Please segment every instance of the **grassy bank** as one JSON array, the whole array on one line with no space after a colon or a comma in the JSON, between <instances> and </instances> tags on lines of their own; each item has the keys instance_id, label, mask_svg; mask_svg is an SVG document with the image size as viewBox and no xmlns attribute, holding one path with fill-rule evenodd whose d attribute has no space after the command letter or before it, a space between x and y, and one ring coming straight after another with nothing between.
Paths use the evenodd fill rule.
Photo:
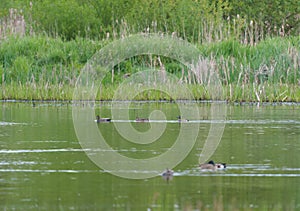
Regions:
<instances>
[{"instance_id":1,"label":"grassy bank","mask_svg":"<svg viewBox=\"0 0 300 211\"><path fill-rule=\"evenodd\" d=\"M287 85L289 84L273 85L267 84L261 85L249 84L246 86L239 86L235 85L223 86L223 96L218 100L225 100L229 102L300 102L300 89L299 85ZM73 96L74 86L68 85L38 84L23 84L11 83L11 84L2 86L1 89L0 96L1 100L7 100L11 99L18 100L42 100L65 101L71 101ZM183 95L179 93L176 95L171 96L157 91L141 92L133 98L136 100L165 100L169 101L176 100L189 100ZM188 86L194 98L193 100L210 100L211 93L206 90L204 86L192 84ZM100 89L95 100L110 100L114 99L114 94L117 89L117 85L107 85ZM132 87L132 93L136 93L135 87ZM126 100L123 97L121 100Z\"/></svg>"},{"instance_id":2,"label":"grassy bank","mask_svg":"<svg viewBox=\"0 0 300 211\"><path fill-rule=\"evenodd\" d=\"M197 46L203 56L203 64L217 72L222 82L224 96L222 100L237 101L300 101L300 36L296 37L276 38L266 39L253 46L242 44L234 40L229 40L205 44ZM1 100L10 99L45 100L71 100L77 77L87 61L99 50L111 41L107 40L98 41L80 38L65 42L61 39L40 35L19 37L11 36L1 40L0 49L0 81L1 85L0 96ZM153 55L155 56L138 56L122 62L109 72L103 81L102 88L97 97L98 100L111 100L115 90L126 77L146 68L152 67L165 70L175 75L190 87L195 98L201 100L209 99L210 95L190 70L173 60ZM149 92L138 95L136 100L149 100L170 99L170 97L156 92ZM184 96L171 96L176 99L184 98Z\"/></svg>"}]
</instances>

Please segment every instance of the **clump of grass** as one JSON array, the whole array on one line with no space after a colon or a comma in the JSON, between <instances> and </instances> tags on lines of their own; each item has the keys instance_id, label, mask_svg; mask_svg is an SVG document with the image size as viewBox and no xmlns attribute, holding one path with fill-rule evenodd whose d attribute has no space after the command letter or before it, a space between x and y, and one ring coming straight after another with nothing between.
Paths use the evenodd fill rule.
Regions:
<instances>
[{"instance_id":1,"label":"clump of grass","mask_svg":"<svg viewBox=\"0 0 300 211\"><path fill-rule=\"evenodd\" d=\"M55 100L68 101L72 99L74 89L75 88L68 85L57 85L46 83L47 84L37 83L39 84L33 83L28 83L26 84L16 83L13 82L11 83L1 87L1 90L0 95L2 100L7 100L11 99L18 100Z\"/></svg>"}]
</instances>

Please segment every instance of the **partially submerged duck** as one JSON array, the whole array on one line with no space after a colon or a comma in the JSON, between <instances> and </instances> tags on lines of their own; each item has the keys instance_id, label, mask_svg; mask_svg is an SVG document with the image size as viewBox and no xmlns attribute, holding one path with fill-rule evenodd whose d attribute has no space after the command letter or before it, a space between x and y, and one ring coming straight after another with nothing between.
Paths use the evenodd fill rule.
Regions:
<instances>
[{"instance_id":1,"label":"partially submerged duck","mask_svg":"<svg viewBox=\"0 0 300 211\"><path fill-rule=\"evenodd\" d=\"M99 123L102 122L111 122L111 118L100 118L99 114L98 116L97 114L95 122Z\"/></svg>"},{"instance_id":2,"label":"partially submerged duck","mask_svg":"<svg viewBox=\"0 0 300 211\"><path fill-rule=\"evenodd\" d=\"M138 122L149 122L149 119L147 118L140 118L136 117L135 121Z\"/></svg>"},{"instance_id":3,"label":"partially submerged duck","mask_svg":"<svg viewBox=\"0 0 300 211\"><path fill-rule=\"evenodd\" d=\"M179 122L189 122L189 120L188 119L184 119L180 116L177 117L177 118Z\"/></svg>"},{"instance_id":4,"label":"partially submerged duck","mask_svg":"<svg viewBox=\"0 0 300 211\"><path fill-rule=\"evenodd\" d=\"M214 161L212 160L207 163L201 164L199 165L201 169L206 170L212 170L225 169L226 167L226 163L214 163Z\"/></svg>"},{"instance_id":5,"label":"partially submerged duck","mask_svg":"<svg viewBox=\"0 0 300 211\"><path fill-rule=\"evenodd\" d=\"M162 174L162 177L167 181L171 180L173 177L173 172L174 174L173 170L167 168Z\"/></svg>"},{"instance_id":6,"label":"partially submerged duck","mask_svg":"<svg viewBox=\"0 0 300 211\"><path fill-rule=\"evenodd\" d=\"M162 174L162 176L173 176L173 172L174 174L173 170L167 168Z\"/></svg>"}]
</instances>

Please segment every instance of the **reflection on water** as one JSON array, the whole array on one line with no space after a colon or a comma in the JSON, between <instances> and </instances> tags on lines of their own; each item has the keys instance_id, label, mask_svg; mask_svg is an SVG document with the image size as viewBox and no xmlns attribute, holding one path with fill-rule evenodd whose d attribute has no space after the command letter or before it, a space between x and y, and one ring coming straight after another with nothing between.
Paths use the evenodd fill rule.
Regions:
<instances>
[{"instance_id":1,"label":"reflection on water","mask_svg":"<svg viewBox=\"0 0 300 211\"><path fill-rule=\"evenodd\" d=\"M0 210L157 210L300 210L300 168L299 164L300 156L300 118L299 105L268 105L257 107L249 105L241 106L228 106L225 131L220 144L212 159L219 162L227 162L227 170L211 171L203 171L199 169L198 158L212 121L208 112L204 119L187 121L181 124L200 124L199 139L188 157L174 169L173 179L167 181L163 179L160 172L155 172L158 177L142 180L128 180L113 176L105 170L99 168L92 162L88 158L78 142L73 127L71 109L70 105L46 104L37 104L34 108L30 104L20 103L2 103L0 125ZM156 156L168 150L172 145L180 128L180 123L175 119L179 112L174 104L168 103L152 103L135 104L134 109L139 109L140 116L147 116L149 110L158 109L163 110L167 117L168 131L157 142L146 146L138 146L125 140L118 134L112 123L100 124L99 129L110 142L112 151L131 157L147 157ZM141 131L147 130L149 123L134 123L136 111L132 110L132 121L118 120L113 121L132 125ZM98 109L106 116L110 116L109 104L101 104ZM199 109L204 113L209 111L209 104L199 104ZM96 153L101 153L104 149L87 149ZM151 122L160 125L161 121L151 120ZM123 171L121 167L118 171Z\"/></svg>"}]
</instances>

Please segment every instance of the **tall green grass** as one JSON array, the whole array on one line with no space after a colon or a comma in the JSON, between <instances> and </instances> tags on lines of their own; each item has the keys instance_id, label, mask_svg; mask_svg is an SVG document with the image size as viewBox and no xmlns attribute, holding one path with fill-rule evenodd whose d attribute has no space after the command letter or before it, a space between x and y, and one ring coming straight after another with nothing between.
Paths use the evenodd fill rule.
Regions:
<instances>
[{"instance_id":1,"label":"tall green grass","mask_svg":"<svg viewBox=\"0 0 300 211\"><path fill-rule=\"evenodd\" d=\"M0 58L2 69L2 82L8 83L13 82L22 82L20 83L46 81L52 84L57 84L61 83L74 84L76 80L76 77L84 65L92 56L95 52L105 45L105 42L97 42L90 40L80 38L72 41L66 42L63 41L59 38L54 39L46 36L26 36L22 38L11 36L6 39L1 41L0 50Z\"/></svg>"},{"instance_id":2,"label":"tall green grass","mask_svg":"<svg viewBox=\"0 0 300 211\"><path fill-rule=\"evenodd\" d=\"M59 38L53 38L43 35L29 36L20 37L10 36L0 41L0 67L1 99L27 99L70 100L79 74L83 66L93 55L110 41L97 41L80 38L70 41L64 41ZM224 87L225 100L234 101L299 101L300 65L300 37L274 38L266 39L253 46L242 44L234 40L230 40L202 45L197 45L206 61L205 65L217 72ZM109 72L103 81L102 90L96 99L103 100L112 99L114 91L125 78L141 70L151 68L162 69L161 64L169 72L174 74L184 82L190 85L196 99L209 99L210 94L205 91L193 73L181 64L168 58L154 56L138 56L122 62L115 67L113 71ZM171 99L156 92L140 94L137 98L146 100L155 99ZM199 67L197 71L203 71L203 67Z\"/></svg>"}]
</instances>

